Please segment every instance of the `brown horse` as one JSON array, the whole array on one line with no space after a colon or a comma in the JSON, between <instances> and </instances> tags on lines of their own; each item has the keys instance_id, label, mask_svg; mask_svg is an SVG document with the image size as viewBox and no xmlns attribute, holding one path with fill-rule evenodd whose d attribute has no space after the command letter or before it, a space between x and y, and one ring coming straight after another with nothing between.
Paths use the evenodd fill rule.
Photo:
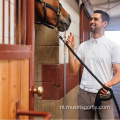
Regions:
<instances>
[{"instance_id":1,"label":"brown horse","mask_svg":"<svg viewBox=\"0 0 120 120\"><path fill-rule=\"evenodd\" d=\"M65 10L60 3L56 0L35 0L35 21L37 21L36 23L40 22L40 23L45 25L51 28L53 28L57 27L59 31L63 31L61 32L68 30L69 26L70 26L71 20L70 16Z\"/></svg>"}]
</instances>

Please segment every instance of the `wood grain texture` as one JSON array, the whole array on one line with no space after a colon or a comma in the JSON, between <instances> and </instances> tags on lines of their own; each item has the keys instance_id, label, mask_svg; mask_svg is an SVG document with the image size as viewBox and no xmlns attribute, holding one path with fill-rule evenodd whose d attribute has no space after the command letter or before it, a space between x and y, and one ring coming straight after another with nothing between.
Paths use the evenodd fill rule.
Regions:
<instances>
[{"instance_id":1,"label":"wood grain texture","mask_svg":"<svg viewBox=\"0 0 120 120\"><path fill-rule=\"evenodd\" d=\"M9 93L9 101L8 99L9 107L9 119L15 119L16 117L16 101L19 100L20 100L20 93L21 95L20 91L21 81L20 83L21 76L20 69L21 71L20 67L21 68L20 64L20 60L10 60L9 63L9 67L8 71L9 77L8 87Z\"/></svg>"},{"instance_id":2,"label":"wood grain texture","mask_svg":"<svg viewBox=\"0 0 120 120\"><path fill-rule=\"evenodd\" d=\"M0 119L8 119L8 60L4 60L6 61L0 61Z\"/></svg>"},{"instance_id":3,"label":"wood grain texture","mask_svg":"<svg viewBox=\"0 0 120 120\"><path fill-rule=\"evenodd\" d=\"M21 60L21 109L25 111L29 111L29 60L27 59L23 59L25 60ZM27 119L30 117L26 116L22 116L22 119Z\"/></svg>"},{"instance_id":4,"label":"wood grain texture","mask_svg":"<svg viewBox=\"0 0 120 120\"><path fill-rule=\"evenodd\" d=\"M25 111L29 111L29 59L25 59L21 60L1 60L0 63L0 119L16 119L16 101L19 100L20 104L20 109ZM20 116L21 119L28 119L29 117L24 116Z\"/></svg>"}]
</instances>

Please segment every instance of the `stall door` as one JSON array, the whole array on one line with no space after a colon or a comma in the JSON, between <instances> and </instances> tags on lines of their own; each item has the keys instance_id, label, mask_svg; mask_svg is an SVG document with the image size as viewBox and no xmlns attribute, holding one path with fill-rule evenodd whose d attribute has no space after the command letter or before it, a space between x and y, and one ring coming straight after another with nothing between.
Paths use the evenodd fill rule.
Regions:
<instances>
[{"instance_id":1,"label":"stall door","mask_svg":"<svg viewBox=\"0 0 120 120\"><path fill-rule=\"evenodd\" d=\"M80 13L80 20L81 18L80 25L80 43L84 42L90 39L90 31L89 26L90 16L86 9L85 8L84 4L81 4ZM81 79L83 70L83 66L81 66L80 71L80 81Z\"/></svg>"},{"instance_id":2,"label":"stall door","mask_svg":"<svg viewBox=\"0 0 120 120\"><path fill-rule=\"evenodd\" d=\"M34 33L34 0L0 0L0 119L16 119L16 103L19 102L19 109L27 111L32 110L34 105L33 99L33 95L30 91L30 90L34 85ZM21 116L22 119L28 119L28 116Z\"/></svg>"}]
</instances>

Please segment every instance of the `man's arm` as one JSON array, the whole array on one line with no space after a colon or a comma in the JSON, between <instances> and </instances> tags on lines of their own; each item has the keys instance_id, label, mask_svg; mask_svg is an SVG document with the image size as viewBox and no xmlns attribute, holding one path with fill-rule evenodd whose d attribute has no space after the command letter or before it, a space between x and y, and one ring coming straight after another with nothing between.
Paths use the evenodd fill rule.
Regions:
<instances>
[{"instance_id":1,"label":"man's arm","mask_svg":"<svg viewBox=\"0 0 120 120\"><path fill-rule=\"evenodd\" d=\"M110 87L119 83L120 81L120 63L116 64L113 65L114 70L114 74L115 74L113 78L107 83L104 85L108 85L106 86Z\"/></svg>"},{"instance_id":2,"label":"man's arm","mask_svg":"<svg viewBox=\"0 0 120 120\"><path fill-rule=\"evenodd\" d=\"M77 73L79 70L81 64L76 58L74 61L74 56L70 54L72 54L73 53L69 53L69 65L70 73L73 75L77 74ZM69 50L69 52L70 52L70 51Z\"/></svg>"},{"instance_id":3,"label":"man's arm","mask_svg":"<svg viewBox=\"0 0 120 120\"><path fill-rule=\"evenodd\" d=\"M72 52L69 50L69 68L72 75L76 74L78 71L80 67L81 63L76 59L74 61L74 56ZM72 49L74 52L75 41L74 34L73 36L71 32L66 41L68 44Z\"/></svg>"},{"instance_id":4,"label":"man's arm","mask_svg":"<svg viewBox=\"0 0 120 120\"><path fill-rule=\"evenodd\" d=\"M114 70L114 74L115 74L113 78L108 82L104 84L106 87L110 87L119 83L120 81L120 63L115 64L113 66ZM104 89L104 91L102 91L102 94L106 94L107 92L108 91Z\"/></svg>"}]
</instances>

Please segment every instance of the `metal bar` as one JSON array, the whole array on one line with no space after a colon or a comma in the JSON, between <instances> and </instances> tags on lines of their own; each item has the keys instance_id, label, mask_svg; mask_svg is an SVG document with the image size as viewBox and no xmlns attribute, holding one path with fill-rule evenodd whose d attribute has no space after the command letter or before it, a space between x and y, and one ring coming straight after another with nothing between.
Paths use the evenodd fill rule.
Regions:
<instances>
[{"instance_id":1,"label":"metal bar","mask_svg":"<svg viewBox=\"0 0 120 120\"><path fill-rule=\"evenodd\" d=\"M80 45L84 40L83 36L84 28L83 30L84 18L84 4L81 4L80 9ZM83 69L83 65L81 65L79 72L79 77L80 75L79 79L79 83L80 85L81 76L82 78Z\"/></svg>"},{"instance_id":2,"label":"metal bar","mask_svg":"<svg viewBox=\"0 0 120 120\"><path fill-rule=\"evenodd\" d=\"M81 8L80 13L80 26L81 24L80 31L80 44L84 41L83 38L83 23L84 19L83 21L84 15L83 17L84 13L84 4L82 4L80 8Z\"/></svg>"},{"instance_id":3,"label":"metal bar","mask_svg":"<svg viewBox=\"0 0 120 120\"><path fill-rule=\"evenodd\" d=\"M64 120L66 120L66 46L64 44L64 110L63 108L64 114ZM66 31L64 34L64 41L66 41Z\"/></svg>"},{"instance_id":4,"label":"metal bar","mask_svg":"<svg viewBox=\"0 0 120 120\"><path fill-rule=\"evenodd\" d=\"M19 7L18 20L19 28L18 26L19 30L18 28L19 33L18 31L19 35L18 33L19 37L19 44L21 44L21 40L22 38L21 33L22 29L21 25L22 27L21 22L21 0L19 0Z\"/></svg>"},{"instance_id":5,"label":"metal bar","mask_svg":"<svg viewBox=\"0 0 120 120\"><path fill-rule=\"evenodd\" d=\"M44 116L44 119L42 120L48 120L52 117L51 116L49 113L45 112L42 112L38 111L40 112L36 111L23 111L19 109L19 101L17 99L16 106L16 116L17 120L19 119L19 115L23 115L34 116Z\"/></svg>"},{"instance_id":6,"label":"metal bar","mask_svg":"<svg viewBox=\"0 0 120 120\"><path fill-rule=\"evenodd\" d=\"M18 16L18 10L19 12L18 5L18 0L13 1L15 2L15 8L14 6L15 14L14 12L15 24L15 32L14 30L15 34L14 38L15 36L15 41L14 42L15 44L19 44L19 37L18 32L19 34L18 27L19 29Z\"/></svg>"},{"instance_id":7,"label":"metal bar","mask_svg":"<svg viewBox=\"0 0 120 120\"><path fill-rule=\"evenodd\" d=\"M0 51L17 51L17 52L21 51L22 52L31 51L31 46L29 45L25 46L27 45L10 45L4 44L0 44Z\"/></svg>"},{"instance_id":8,"label":"metal bar","mask_svg":"<svg viewBox=\"0 0 120 120\"><path fill-rule=\"evenodd\" d=\"M4 51L0 52L0 60L4 60L8 59L6 60L13 59L24 59L28 58L29 59L31 55L31 52L29 51L26 52L22 51L24 52L18 51L20 52L17 51L13 52L15 51L11 51L5 52L7 51Z\"/></svg>"},{"instance_id":9,"label":"metal bar","mask_svg":"<svg viewBox=\"0 0 120 120\"><path fill-rule=\"evenodd\" d=\"M27 16L26 21L26 27L27 25L26 30L26 43L27 45L31 45L32 49L31 47L32 54L30 60L30 88L32 88L32 84L34 87L34 20L35 14L35 10L34 6L35 8L35 3L34 2L36 1L32 0L27 0L26 3L27 7L26 12L26 18ZM30 110L34 110L34 95L32 94L30 94L30 99L29 106Z\"/></svg>"},{"instance_id":10,"label":"metal bar","mask_svg":"<svg viewBox=\"0 0 120 120\"><path fill-rule=\"evenodd\" d=\"M15 45L17 40L16 39L16 10L17 12L16 7L16 0L14 0L14 21L15 25L14 34L14 43Z\"/></svg>"},{"instance_id":11,"label":"metal bar","mask_svg":"<svg viewBox=\"0 0 120 120\"><path fill-rule=\"evenodd\" d=\"M41 112L33 111L27 111L17 110L17 115L23 115L36 116L43 116L47 117L48 120L50 118L50 114L45 112Z\"/></svg>"},{"instance_id":12,"label":"metal bar","mask_svg":"<svg viewBox=\"0 0 120 120\"><path fill-rule=\"evenodd\" d=\"M4 25L4 19L5 9L4 11L5 5L5 0L3 0L3 31L2 29L3 33L2 36L3 34L2 44L4 44L4 30L5 32Z\"/></svg>"},{"instance_id":13,"label":"metal bar","mask_svg":"<svg viewBox=\"0 0 120 120\"><path fill-rule=\"evenodd\" d=\"M8 34L9 38L9 42L8 42L10 45L10 32L11 34L10 27L11 22L10 17L10 0L9 1L9 10L8 8L9 12L8 10L9 14L9 29L8 27L9 31L8 29L9 33L8 31L9 36Z\"/></svg>"},{"instance_id":14,"label":"metal bar","mask_svg":"<svg viewBox=\"0 0 120 120\"><path fill-rule=\"evenodd\" d=\"M26 28L25 30L26 26L26 0L22 0L22 44L24 44L25 46L26 42Z\"/></svg>"}]
</instances>

